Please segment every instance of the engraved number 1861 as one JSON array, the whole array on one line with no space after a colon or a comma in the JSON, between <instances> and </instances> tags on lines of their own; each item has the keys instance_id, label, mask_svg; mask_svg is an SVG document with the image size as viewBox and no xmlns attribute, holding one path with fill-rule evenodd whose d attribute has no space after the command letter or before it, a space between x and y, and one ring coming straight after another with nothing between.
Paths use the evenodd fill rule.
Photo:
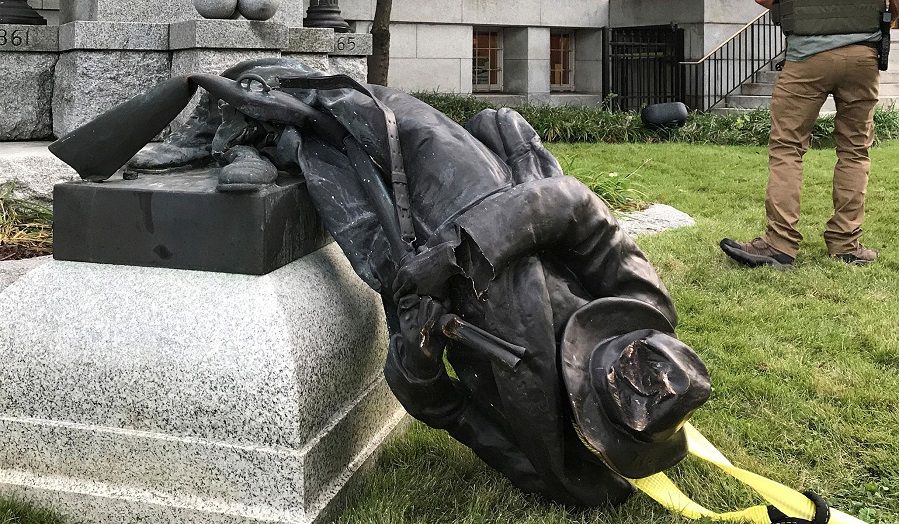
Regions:
<instances>
[{"instance_id":1,"label":"engraved number 1861","mask_svg":"<svg viewBox=\"0 0 899 524\"><path fill-rule=\"evenodd\" d=\"M30 31L18 29L11 32L11 33L5 29L0 29L0 46L5 46L9 44L15 47L19 47L25 45L30 45Z\"/></svg>"}]
</instances>

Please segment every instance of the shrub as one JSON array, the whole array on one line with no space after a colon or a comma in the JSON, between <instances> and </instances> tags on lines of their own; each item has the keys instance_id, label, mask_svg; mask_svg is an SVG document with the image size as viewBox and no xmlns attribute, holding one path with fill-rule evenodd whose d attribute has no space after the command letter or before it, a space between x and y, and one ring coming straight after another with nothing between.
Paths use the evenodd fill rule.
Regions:
<instances>
[{"instance_id":1,"label":"shrub","mask_svg":"<svg viewBox=\"0 0 899 524\"><path fill-rule=\"evenodd\" d=\"M736 115L724 115L694 112L684 127L672 130L655 131L644 128L637 112L612 112L603 107L524 105L515 108L537 131L545 142L581 142L636 143L672 142L763 146L767 145L770 131L770 111L758 110ZM462 125L483 109L498 107L483 99L474 96L437 93L416 93L415 96L443 112ZM899 112L878 109L875 115L876 141L899 139ZM812 147L831 147L833 143L834 117L827 116L819 119L813 131Z\"/></svg>"},{"instance_id":2,"label":"shrub","mask_svg":"<svg viewBox=\"0 0 899 524\"><path fill-rule=\"evenodd\" d=\"M644 209L648 205L646 195L639 190L634 178L643 167L650 163L649 159L631 173L626 173L595 171L585 166L582 158L577 155L572 156L560 156L559 160L565 173L578 179L605 202L612 209L619 211L632 211Z\"/></svg>"}]
</instances>

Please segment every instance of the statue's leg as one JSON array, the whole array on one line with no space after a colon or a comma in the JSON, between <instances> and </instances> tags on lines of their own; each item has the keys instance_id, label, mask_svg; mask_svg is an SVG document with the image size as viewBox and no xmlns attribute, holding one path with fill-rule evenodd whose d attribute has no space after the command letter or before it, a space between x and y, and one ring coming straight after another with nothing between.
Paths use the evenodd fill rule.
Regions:
<instances>
[{"instance_id":1,"label":"statue's leg","mask_svg":"<svg viewBox=\"0 0 899 524\"><path fill-rule=\"evenodd\" d=\"M278 174L278 170L272 162L261 155L257 149L251 146L237 145L224 152L222 159L226 164L222 169L219 178L218 191L228 192L245 191L258 191L262 186L274 183Z\"/></svg>"},{"instance_id":2,"label":"statue's leg","mask_svg":"<svg viewBox=\"0 0 899 524\"><path fill-rule=\"evenodd\" d=\"M185 124L175 129L163 142L151 144L140 151L127 165L126 171L135 172L158 173L208 165L212 160L211 142L222 122L222 117L218 102L204 92L198 105Z\"/></svg>"}]
</instances>

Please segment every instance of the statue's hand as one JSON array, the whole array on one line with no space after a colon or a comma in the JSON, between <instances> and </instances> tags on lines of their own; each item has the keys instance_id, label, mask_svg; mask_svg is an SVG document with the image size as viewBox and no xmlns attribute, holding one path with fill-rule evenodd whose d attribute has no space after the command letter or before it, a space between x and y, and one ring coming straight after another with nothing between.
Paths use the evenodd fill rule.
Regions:
<instances>
[{"instance_id":1,"label":"statue's hand","mask_svg":"<svg viewBox=\"0 0 899 524\"><path fill-rule=\"evenodd\" d=\"M446 242L421 252L409 258L399 270L394 283L394 298L398 302L407 295L423 295L441 298L446 297L446 283L454 275L463 273L461 268L457 265L454 250L457 244L453 242Z\"/></svg>"},{"instance_id":2,"label":"statue's hand","mask_svg":"<svg viewBox=\"0 0 899 524\"><path fill-rule=\"evenodd\" d=\"M410 372L419 377L434 377L443 369L443 356L447 341L439 326L439 320L448 311L446 306L430 296L406 295L398 301L397 310L400 326L400 333L394 336L401 337L404 348L403 365Z\"/></svg>"}]
</instances>

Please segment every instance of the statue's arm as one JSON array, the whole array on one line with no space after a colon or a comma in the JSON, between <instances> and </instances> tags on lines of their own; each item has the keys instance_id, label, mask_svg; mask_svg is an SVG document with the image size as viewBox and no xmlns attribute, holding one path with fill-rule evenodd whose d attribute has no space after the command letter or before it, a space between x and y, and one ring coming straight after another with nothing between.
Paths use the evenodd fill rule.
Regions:
<instances>
[{"instance_id":1,"label":"statue's arm","mask_svg":"<svg viewBox=\"0 0 899 524\"><path fill-rule=\"evenodd\" d=\"M537 493L545 491L545 485L526 456L506 434L502 427L477 407L470 397L470 393L457 381L449 377L443 365L438 366L435 372L406 364L405 345L400 337L393 336L385 368L385 377L392 390L405 409L415 418L434 428L446 430L452 437L470 448L485 462L508 477L524 490Z\"/></svg>"},{"instance_id":2,"label":"statue's arm","mask_svg":"<svg viewBox=\"0 0 899 524\"><path fill-rule=\"evenodd\" d=\"M615 296L635 299L651 304L662 312L676 326L676 315L672 301L655 270L632 240L620 227L611 212L600 199L585 186L572 177L554 177L523 184L486 200L457 219L456 224L461 228L462 242L456 250L457 259L474 282L477 290L484 291L494 276L513 260L543 252L554 254L573 272L585 289L597 298Z\"/></svg>"}]
</instances>

